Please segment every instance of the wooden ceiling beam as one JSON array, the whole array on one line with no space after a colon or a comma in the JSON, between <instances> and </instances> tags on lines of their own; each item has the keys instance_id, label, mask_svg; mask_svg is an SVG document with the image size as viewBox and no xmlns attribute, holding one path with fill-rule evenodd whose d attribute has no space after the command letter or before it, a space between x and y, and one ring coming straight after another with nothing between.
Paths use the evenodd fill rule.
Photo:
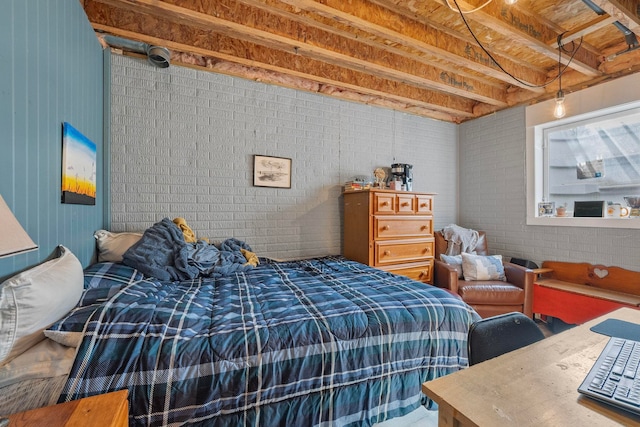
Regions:
<instances>
[{"instance_id":1,"label":"wooden ceiling beam","mask_svg":"<svg viewBox=\"0 0 640 427\"><path fill-rule=\"evenodd\" d=\"M328 16L320 15L311 11L300 9L295 1L286 3L280 0L234 0L240 3L246 4L256 8L268 10L272 14L277 14L293 21L297 21L308 28L318 28L333 34L371 46L421 63L428 67L436 67L449 74L453 73L463 78L482 81L487 84L503 88L504 85L494 81L499 80L510 84L514 84L513 80L491 68L492 64L489 58L483 58L474 50L475 46L459 46L461 50L458 54L448 52L431 46L423 51L409 39L407 43L392 41L390 37L374 35L369 31L366 25L361 29L346 20L337 21L334 16ZM544 78L544 70L539 70L524 64L515 64L521 68L522 74L530 74L540 79ZM470 68L469 60L464 58L471 58L480 65ZM171 1L190 1L188 0L167 0ZM225 0L217 0L217 4ZM450 46L453 52L454 47Z\"/></svg>"},{"instance_id":2,"label":"wooden ceiling beam","mask_svg":"<svg viewBox=\"0 0 640 427\"><path fill-rule=\"evenodd\" d=\"M344 69L290 53L275 51L212 33L195 43L190 28L176 28L174 24L169 24L156 20L142 20L130 12L111 9L99 8L94 7L87 10L94 29L145 43L164 45L173 51L190 53L217 60L240 64L245 67L262 69L296 78L316 81L320 84L341 87L354 92L358 91L371 97L386 98L392 101L405 104L410 108L439 111L441 116L447 115L450 121L458 121L472 117L473 108L477 103L470 100L391 81L348 69ZM171 32L174 40L169 42L166 37L167 32ZM118 21L120 26L115 27L110 19ZM315 70L313 75L304 71L309 69ZM126 13L130 16L121 16ZM121 24L128 21L127 25Z\"/></svg>"},{"instance_id":3,"label":"wooden ceiling beam","mask_svg":"<svg viewBox=\"0 0 640 427\"><path fill-rule=\"evenodd\" d=\"M640 0L591 0L607 13L632 31L636 32L636 30L640 25Z\"/></svg>"},{"instance_id":4,"label":"wooden ceiling beam","mask_svg":"<svg viewBox=\"0 0 640 427\"><path fill-rule=\"evenodd\" d=\"M558 34L529 15L520 12L515 8L506 6L501 2L494 1L478 11L465 15L467 20L476 22L501 34L540 54L557 61L559 53L548 44L550 40L557 39ZM601 62L597 55L585 49L579 49L571 61L569 67L586 75L594 77L601 74L598 67ZM472 9L474 5L462 0L457 0L462 10ZM568 57L563 56L561 62L566 65L569 61Z\"/></svg>"},{"instance_id":5,"label":"wooden ceiling beam","mask_svg":"<svg viewBox=\"0 0 640 427\"><path fill-rule=\"evenodd\" d=\"M486 83L478 79L462 78L454 73L448 73L431 66L427 66L393 54L387 51L380 51L364 44L342 39L336 40L337 36L312 28L301 28L298 23L289 21L285 22L275 20L263 11L254 9L243 9L242 4L234 3L234 7L215 8L219 2L198 2L206 5L207 14L166 2L154 0L95 0L98 2L178 23L200 28L205 31L214 31L237 39L259 44L268 48L291 53L357 71L367 70L385 78L405 82L417 87L451 93L481 102L503 107L507 105L503 89ZM285 27L294 34L277 34L279 27ZM183 2L189 5L193 2Z\"/></svg>"},{"instance_id":6,"label":"wooden ceiling beam","mask_svg":"<svg viewBox=\"0 0 640 427\"><path fill-rule=\"evenodd\" d=\"M382 1L352 0L348 2L341 0L282 0L280 1L333 20L346 23L353 27L387 41L388 45L395 44L404 46L449 62L458 67L473 67L476 71L509 84L536 91L532 86L540 84L544 81L544 74L536 72L534 68L524 66L503 55L496 55L503 67L511 73L520 76L523 83L516 81L500 70L488 56L467 40L454 37L428 23L428 19L422 20L414 19L407 14L396 12L393 7Z\"/></svg>"},{"instance_id":7,"label":"wooden ceiling beam","mask_svg":"<svg viewBox=\"0 0 640 427\"><path fill-rule=\"evenodd\" d=\"M563 44L569 43L579 39L587 35L595 32L609 25L612 25L616 20L615 18L608 15L601 15L592 21L588 22L581 26L570 31L563 33L561 40ZM554 49L558 48L557 36L556 38L548 42L549 46Z\"/></svg>"}]
</instances>

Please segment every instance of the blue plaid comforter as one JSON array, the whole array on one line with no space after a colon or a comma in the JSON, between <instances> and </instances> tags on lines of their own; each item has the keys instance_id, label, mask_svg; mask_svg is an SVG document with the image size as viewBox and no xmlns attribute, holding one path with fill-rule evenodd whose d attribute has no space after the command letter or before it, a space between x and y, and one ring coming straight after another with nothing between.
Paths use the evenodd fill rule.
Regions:
<instances>
[{"instance_id":1,"label":"blue plaid comforter","mask_svg":"<svg viewBox=\"0 0 640 427\"><path fill-rule=\"evenodd\" d=\"M66 401L125 388L129 390L130 425L275 426L366 426L408 413L426 402L420 391L421 383L467 366L466 336L470 324L479 317L472 309L446 291L397 276L336 256L289 262L275 262L263 259L257 268L225 277L196 279L179 282L162 282L149 278L133 281L96 307L87 324L72 371L59 401Z\"/></svg>"}]
</instances>

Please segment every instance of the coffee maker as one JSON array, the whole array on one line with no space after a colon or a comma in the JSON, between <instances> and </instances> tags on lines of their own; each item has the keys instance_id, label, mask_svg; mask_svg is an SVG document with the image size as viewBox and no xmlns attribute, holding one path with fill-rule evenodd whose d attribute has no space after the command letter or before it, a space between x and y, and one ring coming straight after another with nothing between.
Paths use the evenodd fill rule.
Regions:
<instances>
[{"instance_id":1,"label":"coffee maker","mask_svg":"<svg viewBox=\"0 0 640 427\"><path fill-rule=\"evenodd\" d=\"M402 182L403 188L408 191L412 191L412 179L413 181L412 172L412 165L406 164L395 163L391 165L391 173L394 180L398 180Z\"/></svg>"}]
</instances>

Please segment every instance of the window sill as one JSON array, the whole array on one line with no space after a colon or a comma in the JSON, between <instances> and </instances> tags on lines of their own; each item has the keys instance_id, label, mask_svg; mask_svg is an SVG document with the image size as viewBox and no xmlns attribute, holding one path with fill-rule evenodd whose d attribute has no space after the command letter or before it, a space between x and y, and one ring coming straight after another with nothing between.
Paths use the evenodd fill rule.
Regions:
<instances>
[{"instance_id":1,"label":"window sill","mask_svg":"<svg viewBox=\"0 0 640 427\"><path fill-rule=\"evenodd\" d=\"M619 219L607 218L586 218L564 217L527 217L527 225L559 226L572 227L614 228L633 229L640 229L640 217L636 218L623 218Z\"/></svg>"}]
</instances>

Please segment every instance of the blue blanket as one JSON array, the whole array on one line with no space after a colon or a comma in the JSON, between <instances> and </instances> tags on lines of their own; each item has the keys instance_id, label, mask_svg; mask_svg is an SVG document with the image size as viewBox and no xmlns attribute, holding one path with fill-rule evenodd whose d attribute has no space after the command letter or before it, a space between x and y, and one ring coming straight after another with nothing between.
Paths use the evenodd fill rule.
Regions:
<instances>
[{"instance_id":1,"label":"blue blanket","mask_svg":"<svg viewBox=\"0 0 640 427\"><path fill-rule=\"evenodd\" d=\"M130 426L184 425L219 426L368 426L412 411L427 402L421 391L421 383L468 366L466 340L469 325L479 317L470 307L444 290L334 256L290 262L275 262L263 259L255 269L215 278L201 278L179 282L166 282L148 278L130 283L96 309L87 325L60 402L121 389L129 389Z\"/></svg>"},{"instance_id":2,"label":"blue blanket","mask_svg":"<svg viewBox=\"0 0 640 427\"><path fill-rule=\"evenodd\" d=\"M200 240L196 243L187 243L181 230L170 218L165 218L145 231L141 239L123 254L123 263L138 270L147 276L166 281L185 280L193 279L201 275L215 277L246 270L253 267L246 264L246 259L240 249L252 250L247 244L235 239L229 239L222 243L220 249L214 245Z\"/></svg>"}]
</instances>

